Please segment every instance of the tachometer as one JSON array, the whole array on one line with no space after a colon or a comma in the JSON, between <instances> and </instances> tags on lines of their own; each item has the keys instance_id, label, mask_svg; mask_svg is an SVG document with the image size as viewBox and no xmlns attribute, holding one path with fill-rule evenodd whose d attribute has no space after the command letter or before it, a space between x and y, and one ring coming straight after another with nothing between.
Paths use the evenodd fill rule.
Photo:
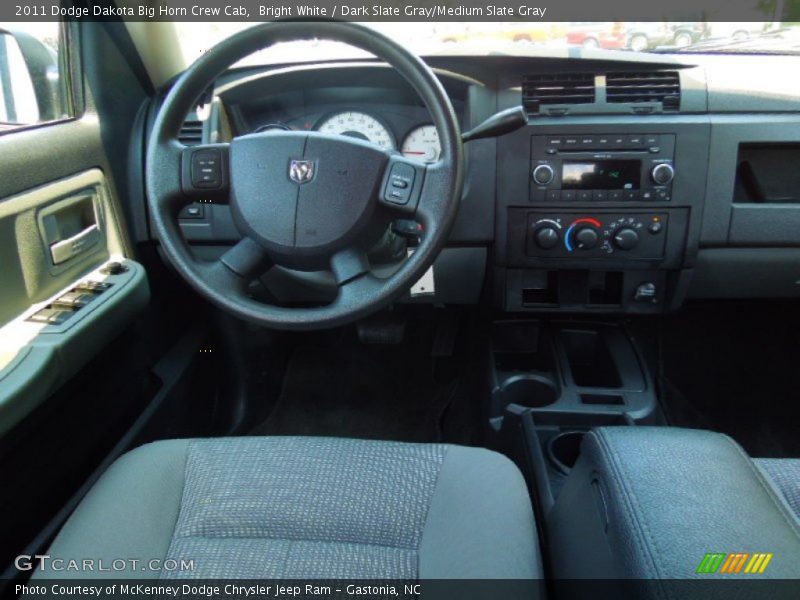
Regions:
<instances>
[{"instance_id":1,"label":"tachometer","mask_svg":"<svg viewBox=\"0 0 800 600\"><path fill-rule=\"evenodd\" d=\"M419 160L426 163L431 163L438 160L441 153L441 149L438 132L435 126L431 125L424 125L416 128L409 133L403 142L401 150L402 154L409 158Z\"/></svg>"},{"instance_id":2,"label":"tachometer","mask_svg":"<svg viewBox=\"0 0 800 600\"><path fill-rule=\"evenodd\" d=\"M395 145L392 135L386 127L373 117L365 113L353 111L347 111L334 114L326 118L317 128L322 133L347 136L368 141L386 150L393 150Z\"/></svg>"},{"instance_id":3,"label":"tachometer","mask_svg":"<svg viewBox=\"0 0 800 600\"><path fill-rule=\"evenodd\" d=\"M262 125L255 129L255 133L267 131L290 131L291 129L288 125L279 122L277 123L270 123Z\"/></svg>"}]
</instances>

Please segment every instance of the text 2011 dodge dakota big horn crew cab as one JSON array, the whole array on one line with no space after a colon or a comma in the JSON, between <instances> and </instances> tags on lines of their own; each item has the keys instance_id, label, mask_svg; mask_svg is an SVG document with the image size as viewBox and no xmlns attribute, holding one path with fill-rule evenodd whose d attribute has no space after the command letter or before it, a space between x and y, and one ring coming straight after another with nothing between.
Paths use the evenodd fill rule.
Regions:
<instances>
[{"instance_id":1,"label":"text 2011 dodge dakota big horn crew cab","mask_svg":"<svg viewBox=\"0 0 800 600\"><path fill-rule=\"evenodd\" d=\"M777 17L762 23L664 22L373 22L306 20L196 22L76 18L60 21L32 18L0 24L0 437L3 591L22 598L44 594L194 596L585 598L797 597L800 565L800 27ZM568 41L592 32L617 48ZM660 35L631 49L632 36L657 29Z\"/></svg>"}]
</instances>

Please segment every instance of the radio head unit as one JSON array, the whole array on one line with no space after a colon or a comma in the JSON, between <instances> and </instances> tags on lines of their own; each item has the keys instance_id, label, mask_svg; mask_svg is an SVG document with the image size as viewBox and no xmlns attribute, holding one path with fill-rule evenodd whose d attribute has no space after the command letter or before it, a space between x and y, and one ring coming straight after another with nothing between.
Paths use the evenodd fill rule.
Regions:
<instances>
[{"instance_id":1,"label":"radio head unit","mask_svg":"<svg viewBox=\"0 0 800 600\"><path fill-rule=\"evenodd\" d=\"M641 160L629 159L598 159L590 161L564 160L562 164L561 177L562 189L587 190L608 190L639 189L641 184Z\"/></svg>"},{"instance_id":2,"label":"radio head unit","mask_svg":"<svg viewBox=\"0 0 800 600\"><path fill-rule=\"evenodd\" d=\"M530 200L534 202L583 201L667 201L671 199L675 136L666 134L626 135L603 135L533 136L531 145Z\"/></svg>"}]
</instances>

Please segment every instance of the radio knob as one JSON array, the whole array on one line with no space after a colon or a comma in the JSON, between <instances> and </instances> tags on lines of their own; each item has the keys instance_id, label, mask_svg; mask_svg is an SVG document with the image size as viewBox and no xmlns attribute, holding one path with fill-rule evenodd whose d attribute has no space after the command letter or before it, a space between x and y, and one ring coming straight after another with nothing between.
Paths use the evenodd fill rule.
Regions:
<instances>
[{"instance_id":1,"label":"radio knob","mask_svg":"<svg viewBox=\"0 0 800 600\"><path fill-rule=\"evenodd\" d=\"M552 227L544 227L535 232L535 240L537 245L541 248L547 250L551 249L558 245L560 236L557 230Z\"/></svg>"},{"instance_id":2,"label":"radio knob","mask_svg":"<svg viewBox=\"0 0 800 600\"><path fill-rule=\"evenodd\" d=\"M535 183L539 185L547 185L552 182L554 175L553 168L549 165L543 164L535 167L532 173L532 177Z\"/></svg>"},{"instance_id":3,"label":"radio knob","mask_svg":"<svg viewBox=\"0 0 800 600\"><path fill-rule=\"evenodd\" d=\"M674 169L670 164L662 163L654 166L651 172L652 180L658 185L667 185L674 179Z\"/></svg>"},{"instance_id":4,"label":"radio knob","mask_svg":"<svg viewBox=\"0 0 800 600\"><path fill-rule=\"evenodd\" d=\"M588 250L593 248L597 245L599 237L597 233L593 228L585 227L576 231L574 235L575 246L581 250Z\"/></svg>"},{"instance_id":5,"label":"radio knob","mask_svg":"<svg viewBox=\"0 0 800 600\"><path fill-rule=\"evenodd\" d=\"M622 228L615 233L613 239L614 246L621 250L627 251L633 249L638 245L639 239L639 235L635 230L628 228Z\"/></svg>"}]
</instances>

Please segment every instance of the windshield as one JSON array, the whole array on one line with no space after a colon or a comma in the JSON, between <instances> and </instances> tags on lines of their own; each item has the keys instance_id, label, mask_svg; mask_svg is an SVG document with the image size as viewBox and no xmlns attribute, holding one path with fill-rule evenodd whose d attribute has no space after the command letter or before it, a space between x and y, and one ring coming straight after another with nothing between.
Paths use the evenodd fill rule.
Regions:
<instances>
[{"instance_id":1,"label":"windshield","mask_svg":"<svg viewBox=\"0 0 800 600\"><path fill-rule=\"evenodd\" d=\"M537 48L579 48L635 52L763 53L794 54L800 52L800 24L775 22L573 22L551 23L509 22L381 23L372 22L365 25L380 31L420 55L483 55L493 53L530 54ZM362 58L368 55L345 45L324 41L279 44L268 50L249 57L243 64L285 63ZM246 23L182 23L176 24L183 51L187 60L192 61L219 41L252 24Z\"/></svg>"}]
</instances>

